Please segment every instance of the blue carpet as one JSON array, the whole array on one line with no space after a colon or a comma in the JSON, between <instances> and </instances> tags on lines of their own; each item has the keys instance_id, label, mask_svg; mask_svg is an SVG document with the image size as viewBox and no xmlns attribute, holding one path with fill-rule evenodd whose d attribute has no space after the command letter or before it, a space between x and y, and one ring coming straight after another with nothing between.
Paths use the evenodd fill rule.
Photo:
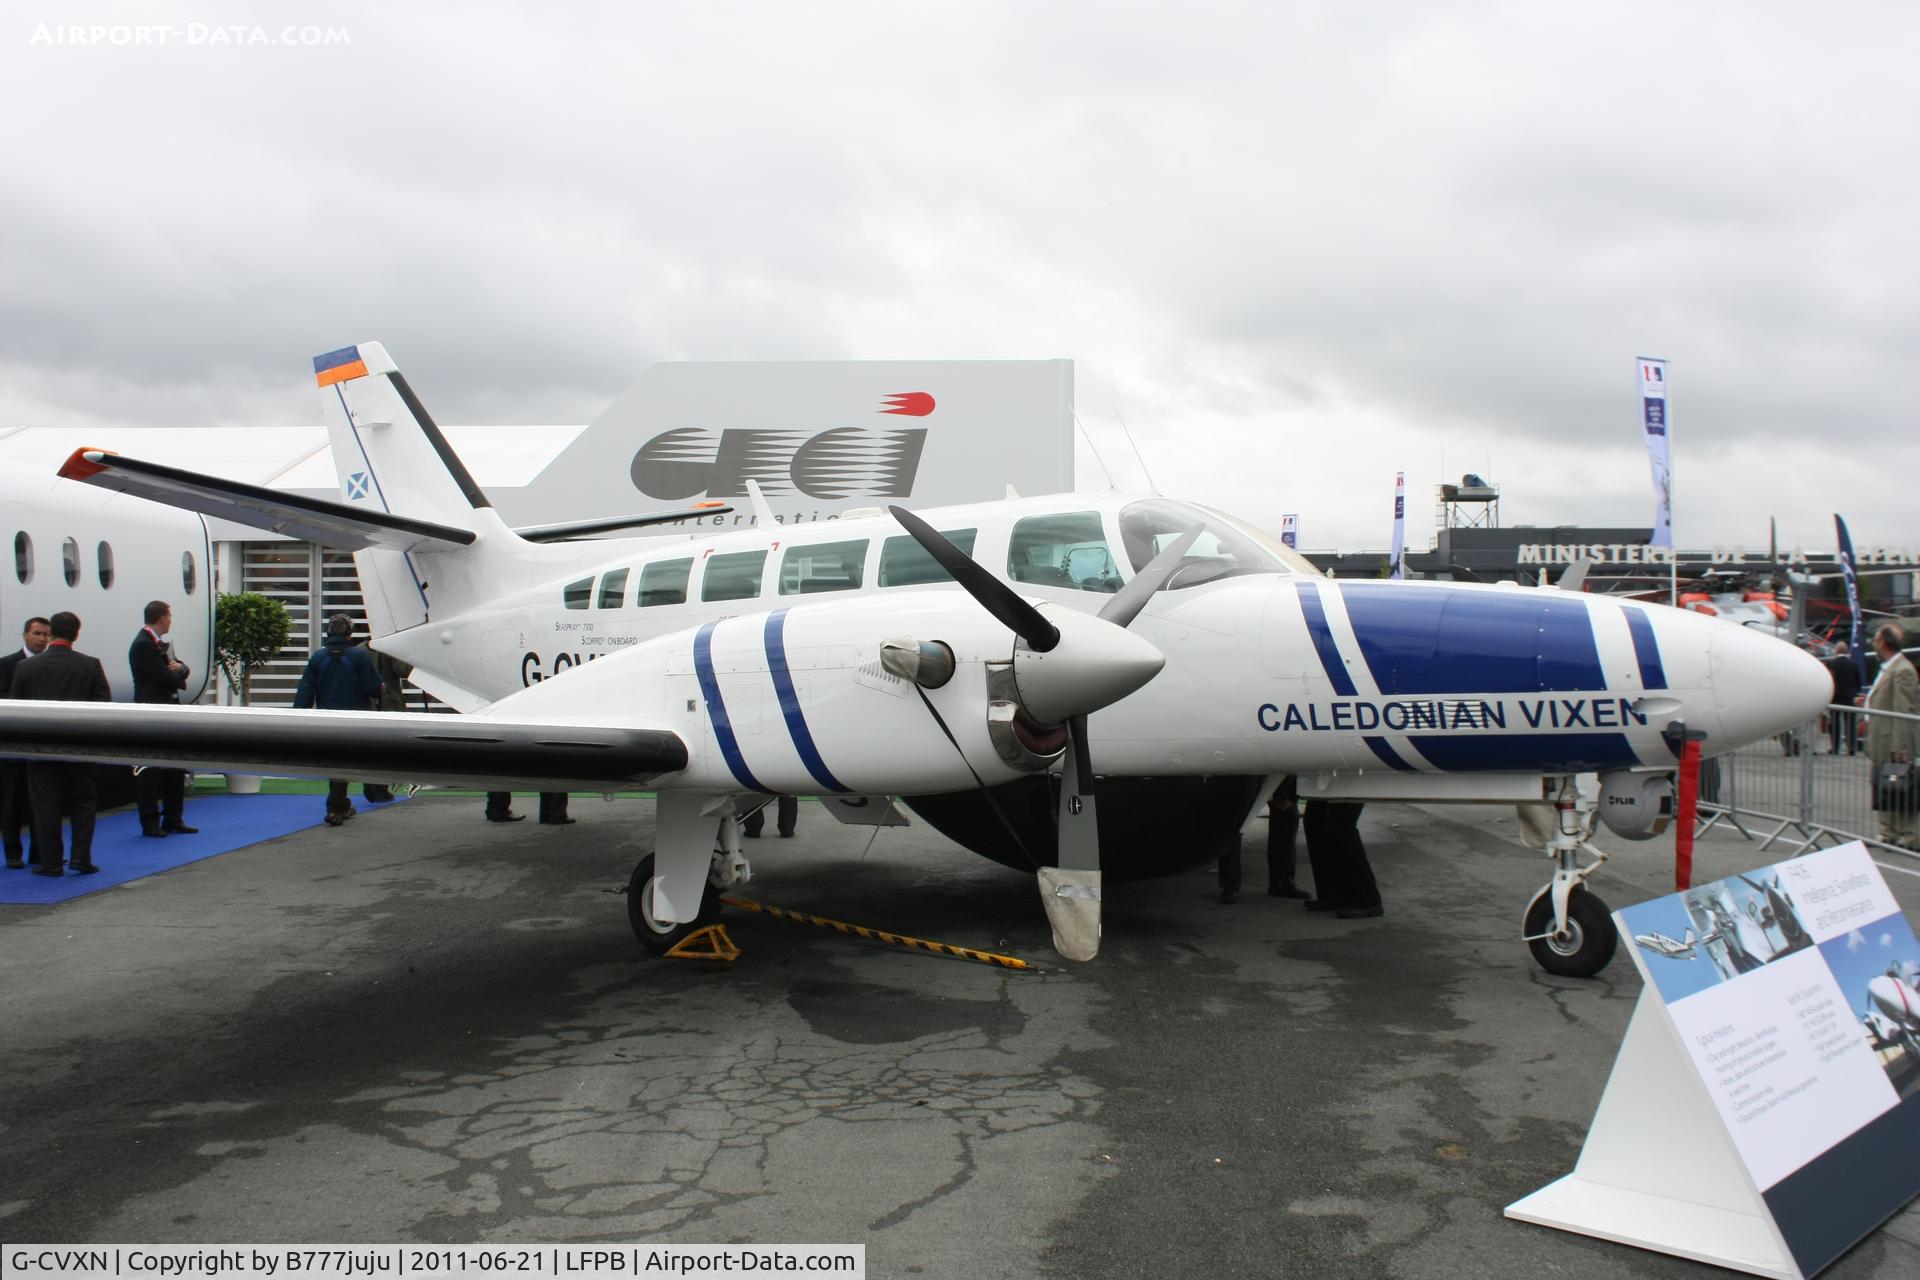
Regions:
<instances>
[{"instance_id":1,"label":"blue carpet","mask_svg":"<svg viewBox=\"0 0 1920 1280\"><path fill-rule=\"evenodd\" d=\"M185 812L186 822L199 828L199 834L152 839L141 836L137 811L130 808L99 817L91 854L99 874L75 875L70 868L63 877L35 876L27 870L0 869L0 905L40 905L57 903L322 824L324 817L325 796L260 794L189 797ZM389 805L374 806L357 796L353 801L360 812Z\"/></svg>"}]
</instances>

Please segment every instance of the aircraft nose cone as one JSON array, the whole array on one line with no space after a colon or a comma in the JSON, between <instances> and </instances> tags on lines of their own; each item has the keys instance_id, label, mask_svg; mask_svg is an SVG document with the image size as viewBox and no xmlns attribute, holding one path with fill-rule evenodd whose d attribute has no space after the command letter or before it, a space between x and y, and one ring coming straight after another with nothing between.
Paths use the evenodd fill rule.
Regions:
<instances>
[{"instance_id":1,"label":"aircraft nose cone","mask_svg":"<svg viewBox=\"0 0 1920 1280\"><path fill-rule=\"evenodd\" d=\"M1724 623L1716 627L1710 650L1712 690L1721 721L1722 741L1711 748L1727 749L1770 737L1813 719L1833 696L1832 679L1824 666L1810 655L1781 640L1750 628Z\"/></svg>"},{"instance_id":2,"label":"aircraft nose cone","mask_svg":"<svg viewBox=\"0 0 1920 1280\"><path fill-rule=\"evenodd\" d=\"M1165 656L1151 643L1125 628L1071 610L1050 608L1044 611L1062 634L1057 647L1042 654L1022 647L1015 651L1014 675L1023 707L1034 720L1043 724L1060 724L1073 715L1091 713L1124 698L1150 681L1165 666Z\"/></svg>"}]
</instances>

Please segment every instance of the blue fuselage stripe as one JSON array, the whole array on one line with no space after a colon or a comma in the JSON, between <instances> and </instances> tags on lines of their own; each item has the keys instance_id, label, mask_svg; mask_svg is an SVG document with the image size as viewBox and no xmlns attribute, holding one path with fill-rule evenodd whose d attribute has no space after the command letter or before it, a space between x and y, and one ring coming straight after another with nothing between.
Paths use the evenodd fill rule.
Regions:
<instances>
[{"instance_id":1,"label":"blue fuselage stripe","mask_svg":"<svg viewBox=\"0 0 1920 1280\"><path fill-rule=\"evenodd\" d=\"M1412 736L1408 740L1433 766L1444 771L1593 772L1641 764L1626 734L1576 733L1572 734L1526 734L1506 735Z\"/></svg>"},{"instance_id":2,"label":"blue fuselage stripe","mask_svg":"<svg viewBox=\"0 0 1920 1280\"><path fill-rule=\"evenodd\" d=\"M826 765L812 737L801 708L787 659L784 644L784 626L789 610L782 608L769 613L765 626L765 646L771 674L783 716L793 743L807 769L821 785L834 792L847 793L850 789L838 781Z\"/></svg>"},{"instance_id":3,"label":"blue fuselage stripe","mask_svg":"<svg viewBox=\"0 0 1920 1280\"><path fill-rule=\"evenodd\" d=\"M1345 668L1345 664L1331 633L1316 583L1300 579L1296 584L1305 621L1319 657L1336 694L1343 697L1355 696L1356 687Z\"/></svg>"},{"instance_id":4,"label":"blue fuselage stripe","mask_svg":"<svg viewBox=\"0 0 1920 1280\"><path fill-rule=\"evenodd\" d=\"M1342 582L1338 587L1364 659L1382 696L1409 695L1603 691L1606 686L1588 607L1577 599L1555 599L1550 592L1478 591L1386 583Z\"/></svg>"},{"instance_id":5,"label":"blue fuselage stripe","mask_svg":"<svg viewBox=\"0 0 1920 1280\"><path fill-rule=\"evenodd\" d=\"M718 745L731 772L743 786L756 791L769 791L755 777L746 764L729 719L713 665L711 653L712 636L718 621L710 621L701 627L694 640L694 655L697 677Z\"/></svg>"},{"instance_id":6,"label":"blue fuselage stripe","mask_svg":"<svg viewBox=\"0 0 1920 1280\"><path fill-rule=\"evenodd\" d=\"M1647 689L1666 689L1668 685L1651 620L1642 609L1630 606L1623 606L1639 666L1643 687Z\"/></svg>"},{"instance_id":7,"label":"blue fuselage stripe","mask_svg":"<svg viewBox=\"0 0 1920 1280\"><path fill-rule=\"evenodd\" d=\"M1382 762L1399 771L1408 772L1418 771L1413 766L1405 762L1388 744L1385 738L1378 736L1364 736L1363 741Z\"/></svg>"}]
</instances>

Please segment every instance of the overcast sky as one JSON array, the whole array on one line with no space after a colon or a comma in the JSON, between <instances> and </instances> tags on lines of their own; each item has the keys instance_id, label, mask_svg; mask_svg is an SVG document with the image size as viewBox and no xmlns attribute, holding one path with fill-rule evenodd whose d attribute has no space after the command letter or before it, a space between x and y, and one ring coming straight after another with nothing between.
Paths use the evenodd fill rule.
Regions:
<instances>
[{"instance_id":1,"label":"overcast sky","mask_svg":"<svg viewBox=\"0 0 1920 1280\"><path fill-rule=\"evenodd\" d=\"M1308 547L1385 547L1394 470L1408 471L1410 543L1429 537L1434 483L1477 470L1503 486L1505 523L1650 524L1652 491L1638 425L1635 356L1670 358L1678 541L1763 546L1770 512L1787 543L1832 546L1831 511L1846 512L1858 543L1920 543L1920 7L1890 4L1004 3L467 5L436 18L424 6L26 3L0 21L0 427L316 423L310 356L358 340L383 340L442 422L586 422L660 359L1073 358L1080 418L1121 488L1146 488L1123 418L1157 486L1269 525L1297 510ZM74 43L62 28L91 23L169 27L166 44ZM344 31L350 44L280 44L284 27ZM219 24L258 25L268 45L218 41ZM1081 441L1081 487L1110 483Z\"/></svg>"}]
</instances>

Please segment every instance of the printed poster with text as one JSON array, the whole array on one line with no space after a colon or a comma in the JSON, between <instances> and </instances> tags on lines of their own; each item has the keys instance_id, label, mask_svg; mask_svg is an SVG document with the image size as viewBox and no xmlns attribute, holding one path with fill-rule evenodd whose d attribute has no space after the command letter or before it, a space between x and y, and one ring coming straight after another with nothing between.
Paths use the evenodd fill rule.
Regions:
<instances>
[{"instance_id":1,"label":"printed poster with text","mask_svg":"<svg viewBox=\"0 0 1920 1280\"><path fill-rule=\"evenodd\" d=\"M1856 842L1722 880L1619 911L1616 918L1642 976L1658 993L1737 1151L1803 1275L1814 1274L1920 1192L1920 945L1864 846Z\"/></svg>"}]
</instances>

